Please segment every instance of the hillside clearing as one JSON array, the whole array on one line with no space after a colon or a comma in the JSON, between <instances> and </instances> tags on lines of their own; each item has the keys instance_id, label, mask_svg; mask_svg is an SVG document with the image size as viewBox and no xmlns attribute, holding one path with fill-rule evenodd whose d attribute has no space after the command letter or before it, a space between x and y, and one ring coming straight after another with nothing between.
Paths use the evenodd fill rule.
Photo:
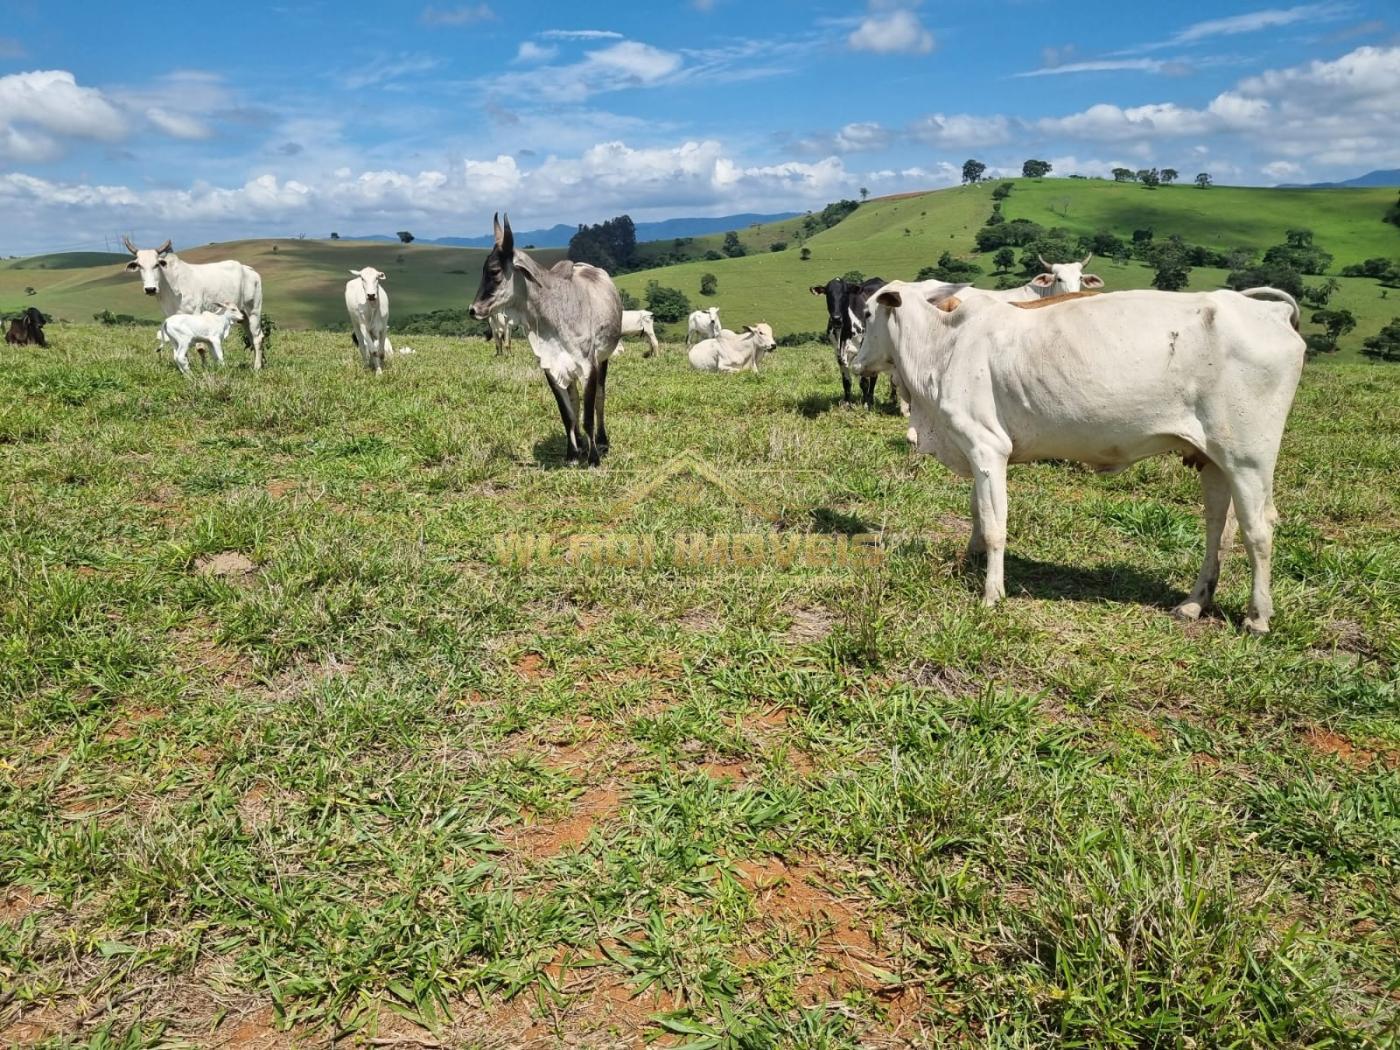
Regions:
<instances>
[{"instance_id":1,"label":"hillside clearing","mask_svg":"<svg viewBox=\"0 0 1400 1050\"><path fill-rule=\"evenodd\" d=\"M1257 640L1239 631L1249 578L1238 551L1225 568L1219 615L1185 628L1166 615L1199 567L1202 528L1195 472L1162 458L1107 479L1058 463L1013 469L1008 604L989 614L965 565L967 488L933 461L910 457L897 416L835 409L836 370L826 347L782 348L759 377L694 375L673 345L652 361L629 349L609 385L613 453L601 471L562 469L557 416L529 355L497 360L485 343L424 338L377 383L356 368L347 336L284 331L261 376L233 349L228 371L184 381L151 354L148 333L66 326L55 350L0 355L0 477L8 494L0 571L0 1042L99 1047L337 1045L809 1047L969 1045L1378 1045L1397 1025L1394 860L1400 847L1400 490L1400 369L1339 364L1307 369L1279 464L1274 634ZM822 539L883 533L883 564L511 567L497 553L505 535L600 533L666 538L691 532Z\"/></svg>"}]
</instances>

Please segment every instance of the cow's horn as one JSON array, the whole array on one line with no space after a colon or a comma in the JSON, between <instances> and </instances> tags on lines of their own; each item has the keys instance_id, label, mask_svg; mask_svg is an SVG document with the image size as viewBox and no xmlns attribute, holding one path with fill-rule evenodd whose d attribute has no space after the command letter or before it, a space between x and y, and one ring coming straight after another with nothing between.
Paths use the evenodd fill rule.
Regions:
<instances>
[{"instance_id":1,"label":"cow's horn","mask_svg":"<svg viewBox=\"0 0 1400 1050\"><path fill-rule=\"evenodd\" d=\"M157 249L157 254L165 254L173 251L172 241L169 238L161 247Z\"/></svg>"},{"instance_id":2,"label":"cow's horn","mask_svg":"<svg viewBox=\"0 0 1400 1050\"><path fill-rule=\"evenodd\" d=\"M1091 251L1084 259L1080 266L1087 266L1093 258L1093 254Z\"/></svg>"},{"instance_id":3,"label":"cow's horn","mask_svg":"<svg viewBox=\"0 0 1400 1050\"><path fill-rule=\"evenodd\" d=\"M1037 258L1040 263L1046 272L1052 272L1052 266L1044 260L1043 256L1038 254Z\"/></svg>"},{"instance_id":4,"label":"cow's horn","mask_svg":"<svg viewBox=\"0 0 1400 1050\"><path fill-rule=\"evenodd\" d=\"M122 239L123 246L134 256L138 254L138 250L131 240L129 236L124 235Z\"/></svg>"}]
</instances>

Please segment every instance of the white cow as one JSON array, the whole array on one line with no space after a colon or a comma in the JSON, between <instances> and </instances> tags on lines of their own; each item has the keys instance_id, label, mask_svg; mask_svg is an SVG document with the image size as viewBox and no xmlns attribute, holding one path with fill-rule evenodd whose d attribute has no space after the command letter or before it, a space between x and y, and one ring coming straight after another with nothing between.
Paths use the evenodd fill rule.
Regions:
<instances>
[{"instance_id":1,"label":"white cow","mask_svg":"<svg viewBox=\"0 0 1400 1050\"><path fill-rule=\"evenodd\" d=\"M221 367L224 362L223 343L233 324L243 322L246 317L236 304L222 303L215 310L191 314L174 314L165 320L158 331L157 352L167 346L173 347L173 359L180 371L189 376L188 352L191 345L197 345L202 358L204 344L211 348L216 363Z\"/></svg>"},{"instance_id":2,"label":"white cow","mask_svg":"<svg viewBox=\"0 0 1400 1050\"><path fill-rule=\"evenodd\" d=\"M1038 259L1045 271L1021 287L1002 290L978 290L981 294L1006 302L1030 301L1088 290L1093 291L1102 290L1105 282L1097 275L1084 273L1083 269L1093 258L1092 252L1080 262L1049 264L1038 254Z\"/></svg>"},{"instance_id":3,"label":"white cow","mask_svg":"<svg viewBox=\"0 0 1400 1050\"><path fill-rule=\"evenodd\" d=\"M649 358L659 350L659 343L655 332L654 317L651 311L645 310L623 310L621 336L642 336L646 339L649 348L643 356ZM621 353L622 347L620 342L616 352Z\"/></svg>"},{"instance_id":4,"label":"white cow","mask_svg":"<svg viewBox=\"0 0 1400 1050\"><path fill-rule=\"evenodd\" d=\"M718 307L711 307L707 309L694 311L689 316L686 343L689 348L696 339L714 339L719 337L722 330Z\"/></svg>"},{"instance_id":5,"label":"white cow","mask_svg":"<svg viewBox=\"0 0 1400 1050\"><path fill-rule=\"evenodd\" d=\"M504 313L497 312L488 317L488 324L495 347L496 356L504 356L510 349L512 340L511 335L512 323Z\"/></svg>"},{"instance_id":6,"label":"white cow","mask_svg":"<svg viewBox=\"0 0 1400 1050\"><path fill-rule=\"evenodd\" d=\"M773 350L776 345L771 327L764 322L745 327L743 336L729 330L722 330L717 338L705 339L695 345L689 352L689 360L692 367L700 371L715 372L737 372L747 370L757 373L759 361L763 353Z\"/></svg>"},{"instance_id":7,"label":"white cow","mask_svg":"<svg viewBox=\"0 0 1400 1050\"><path fill-rule=\"evenodd\" d=\"M264 336L261 325L262 303L262 281L256 271L233 260L207 264L188 264L177 258L169 239L158 249L138 249L127 236L122 243L135 258L125 267L130 271L139 271L145 294L159 297L163 312L167 315L200 313L223 303L232 303L239 307L254 348L254 369L262 369Z\"/></svg>"},{"instance_id":8,"label":"white cow","mask_svg":"<svg viewBox=\"0 0 1400 1050\"><path fill-rule=\"evenodd\" d=\"M1246 629L1265 634L1271 617L1271 544L1276 515L1272 495L1273 474L1287 417L1306 357L1296 301L1276 289L1182 293L1133 291L1020 307L973 294L959 303L953 287L927 293L917 285L897 282L883 287L868 308L863 344L855 363L862 371L895 371L909 392L918 449L973 482L971 554L986 551L985 605L1004 598L1008 464L1048 459L1078 460L1108 473L1155 454L1178 454L1200 469L1206 509L1206 557L1193 590L1175 612L1195 620L1214 598L1232 503L1252 562L1253 589Z\"/></svg>"},{"instance_id":9,"label":"white cow","mask_svg":"<svg viewBox=\"0 0 1400 1050\"><path fill-rule=\"evenodd\" d=\"M387 291L380 286L388 276L374 267L366 267L358 271L351 270L352 279L346 283L344 297L352 328L352 333L364 366L379 375L393 351L388 335L389 303Z\"/></svg>"}]
</instances>

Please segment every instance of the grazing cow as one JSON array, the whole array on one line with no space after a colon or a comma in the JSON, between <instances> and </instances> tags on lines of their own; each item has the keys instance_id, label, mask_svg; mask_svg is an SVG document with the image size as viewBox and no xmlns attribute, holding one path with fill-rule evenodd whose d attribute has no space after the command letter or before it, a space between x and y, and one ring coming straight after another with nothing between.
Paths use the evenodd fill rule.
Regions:
<instances>
[{"instance_id":1,"label":"grazing cow","mask_svg":"<svg viewBox=\"0 0 1400 1050\"><path fill-rule=\"evenodd\" d=\"M621 335L626 336L642 336L646 339L649 348L643 356L649 358L659 350L659 344L655 331L653 313L648 310L624 310L622 317L622 324ZM618 353L623 348L619 344Z\"/></svg>"},{"instance_id":2,"label":"grazing cow","mask_svg":"<svg viewBox=\"0 0 1400 1050\"><path fill-rule=\"evenodd\" d=\"M759 361L763 353L773 350L776 346L771 327L764 322L746 327L742 336L729 330L722 330L719 337L703 340L695 345L689 352L689 360L692 367L700 371L717 372L737 372L747 370L757 373Z\"/></svg>"},{"instance_id":3,"label":"grazing cow","mask_svg":"<svg viewBox=\"0 0 1400 1050\"><path fill-rule=\"evenodd\" d=\"M696 310L689 315L687 336L685 345L689 347L698 340L719 338L722 330L718 307L712 307L702 310Z\"/></svg>"},{"instance_id":4,"label":"grazing cow","mask_svg":"<svg viewBox=\"0 0 1400 1050\"><path fill-rule=\"evenodd\" d=\"M1272 533L1277 516L1271 492L1281 438L1306 356L1296 301L1276 289L1182 293L1135 291L1078 297L1043 310L1022 308L974 294L959 303L954 285L928 293L916 284L894 283L879 291L867 311L865 339L855 365L864 370L897 372L910 394L918 448L973 482L971 554L986 552L985 605L1003 599L1008 464L1048 459L1078 460L1110 473L1151 455L1179 454L1201 470L1206 522L1206 556L1194 588L1175 613L1194 621L1214 598L1233 504L1252 564L1254 586L1245 628L1265 634L1273 611L1270 585Z\"/></svg>"},{"instance_id":5,"label":"grazing cow","mask_svg":"<svg viewBox=\"0 0 1400 1050\"><path fill-rule=\"evenodd\" d=\"M471 310L479 321L499 311L523 328L555 397L566 434L568 461L582 460L596 466L609 446L605 423L607 365L619 342L622 322L622 301L608 273L594 266L564 260L547 270L516 248L508 217L503 228L498 217L493 220L495 243L484 264L481 284ZM578 383L584 382L583 412L580 419Z\"/></svg>"},{"instance_id":6,"label":"grazing cow","mask_svg":"<svg viewBox=\"0 0 1400 1050\"><path fill-rule=\"evenodd\" d=\"M48 320L36 307L28 307L18 316L12 319L6 335L6 342L11 345L33 345L48 347L43 329Z\"/></svg>"},{"instance_id":7,"label":"grazing cow","mask_svg":"<svg viewBox=\"0 0 1400 1050\"><path fill-rule=\"evenodd\" d=\"M487 320L497 356L503 356L510 350L512 340L511 336L512 322L502 313L494 313Z\"/></svg>"},{"instance_id":8,"label":"grazing cow","mask_svg":"<svg viewBox=\"0 0 1400 1050\"><path fill-rule=\"evenodd\" d=\"M871 278L859 283L833 277L825 286L813 286L809 289L812 295L825 297L828 315L826 334L835 354L843 385L843 403L852 404L851 363L859 349L860 342L858 322L871 295L886 283L880 278ZM863 406L873 408L877 377L861 375L859 379Z\"/></svg>"},{"instance_id":9,"label":"grazing cow","mask_svg":"<svg viewBox=\"0 0 1400 1050\"><path fill-rule=\"evenodd\" d=\"M173 346L173 358L180 371L189 376L188 352L191 345L197 345L202 359L204 344L211 348L216 364L222 367L224 360L222 346L233 324L245 321L245 315L235 303L221 303L214 310L191 314L174 314L163 322L158 332L158 352L165 346Z\"/></svg>"},{"instance_id":10,"label":"grazing cow","mask_svg":"<svg viewBox=\"0 0 1400 1050\"><path fill-rule=\"evenodd\" d=\"M344 297L351 322L354 341L359 350L363 365L377 375L381 375L388 358L393 352L388 336L389 302L387 291L380 285L388 276L374 267L366 267L358 271L351 270L352 279L346 283Z\"/></svg>"},{"instance_id":11,"label":"grazing cow","mask_svg":"<svg viewBox=\"0 0 1400 1050\"><path fill-rule=\"evenodd\" d=\"M254 349L253 369L262 369L264 361L264 335L261 324L262 304L262 281L256 271L235 261L206 264L188 264L179 259L168 240L158 249L138 249L127 236L122 242L134 258L125 268L140 273L145 294L158 297L165 315L199 313L226 301L239 306Z\"/></svg>"},{"instance_id":12,"label":"grazing cow","mask_svg":"<svg viewBox=\"0 0 1400 1050\"><path fill-rule=\"evenodd\" d=\"M1093 258L1092 252L1081 261L1055 264L1047 263L1040 255L1036 257L1045 271L1021 287L1001 290L978 290L980 293L1005 302L1029 301L1075 293L1085 290L1095 291L1104 288L1104 281L1097 275L1084 273L1083 269Z\"/></svg>"}]
</instances>

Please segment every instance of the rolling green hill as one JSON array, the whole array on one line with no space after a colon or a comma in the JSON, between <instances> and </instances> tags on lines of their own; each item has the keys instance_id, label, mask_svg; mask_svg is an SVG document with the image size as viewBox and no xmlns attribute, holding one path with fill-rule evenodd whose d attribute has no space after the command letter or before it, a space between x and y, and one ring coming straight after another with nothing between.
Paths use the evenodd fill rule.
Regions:
<instances>
[{"instance_id":1,"label":"rolling green hill","mask_svg":"<svg viewBox=\"0 0 1400 1050\"><path fill-rule=\"evenodd\" d=\"M991 212L993 183L876 199L865 204L838 225L802 239L802 217L736 230L748 254L740 258L704 259L622 275L617 285L641 299L650 280L685 291L694 307L717 305L728 328L764 319L780 334L823 329L824 306L807 288L852 270L890 279L909 279L945 251L976 260L984 269L978 285L993 286L991 254L976 254L974 237ZM1333 271L1374 256L1400 259L1400 230L1381 221L1395 189L1325 190L1174 186L1154 190L1102 180L1017 180L1002 209L1008 219L1024 218L1077 235L1107 230L1126 240L1135 228L1152 227L1158 240L1177 233L1191 243L1222 250L1244 247L1262 249L1282 241L1286 229L1303 225L1314 231L1317 244L1335 255ZM444 307L464 307L475 293L483 251L388 242L251 240L201 247L181 254L192 263L237 257L263 274L267 310L285 327L339 326L344 318L341 294L346 269L372 264L388 273L396 318ZM142 296L136 279L122 271L125 256L75 252L0 263L0 311L31 303L60 318L86 320L103 309L157 319L157 303ZM1342 341L1344 355L1354 354L1362 341L1400 312L1400 290L1386 289L1371 279L1339 278L1342 286L1331 304L1354 311L1358 328ZM1097 260L1094 267L1112 290L1149 287L1153 272L1141 263ZM1191 273L1192 290L1222 287L1225 271L1198 267ZM722 247L722 233L691 240L684 249L699 256ZM642 257L654 259L676 249L672 240L641 246ZM700 279L707 272L718 277L716 296L699 295ZM560 249L532 252L546 266L564 256ZM769 250L778 241L788 245L781 253Z\"/></svg>"},{"instance_id":2,"label":"rolling green hill","mask_svg":"<svg viewBox=\"0 0 1400 1050\"><path fill-rule=\"evenodd\" d=\"M343 289L349 269L372 265L387 273L395 317L465 304L475 293L485 252L481 250L392 243L287 239L231 242L179 251L181 258L194 264L235 258L256 269L263 278L265 307L280 325L297 328L338 326L345 320ZM138 279L124 270L128 257L95 253L101 264L78 267L61 264L70 256L46 256L0 264L0 312L33 303L52 316L86 322L103 309L158 321L161 314L156 300L143 295ZM547 265L563 257L563 250L543 250L532 254ZM27 297L24 288L33 287L37 294Z\"/></svg>"}]
</instances>

